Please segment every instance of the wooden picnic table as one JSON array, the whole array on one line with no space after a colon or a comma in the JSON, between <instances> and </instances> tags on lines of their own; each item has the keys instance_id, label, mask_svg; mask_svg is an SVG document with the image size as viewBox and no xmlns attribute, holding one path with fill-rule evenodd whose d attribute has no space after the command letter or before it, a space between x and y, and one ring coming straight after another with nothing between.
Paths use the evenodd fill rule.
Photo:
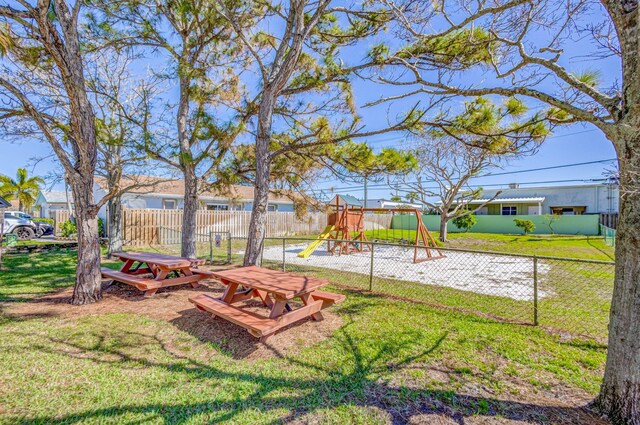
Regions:
<instances>
[{"instance_id":1,"label":"wooden picnic table","mask_svg":"<svg viewBox=\"0 0 640 425\"><path fill-rule=\"evenodd\" d=\"M134 286L144 292L147 297L156 293L158 289L169 286L189 284L196 288L200 280L211 277L211 272L195 268L204 262L202 260L185 258L150 252L117 252L112 255L125 262L119 271L106 268L101 269L103 278L107 278ZM152 275L153 277L146 277L142 275Z\"/></svg>"},{"instance_id":2,"label":"wooden picnic table","mask_svg":"<svg viewBox=\"0 0 640 425\"><path fill-rule=\"evenodd\" d=\"M249 332L263 341L279 329L297 321L310 317L318 321L323 319L321 310L344 300L344 295L320 291L319 289L329 284L327 280L253 266L211 273L217 278L226 286L224 294L218 299L205 294L199 295L188 299L199 309L208 312L246 328ZM254 298L258 298L264 306L271 309L268 316L255 313L233 305ZM290 307L289 302L295 298L300 298L303 306L294 310Z\"/></svg>"}]
</instances>

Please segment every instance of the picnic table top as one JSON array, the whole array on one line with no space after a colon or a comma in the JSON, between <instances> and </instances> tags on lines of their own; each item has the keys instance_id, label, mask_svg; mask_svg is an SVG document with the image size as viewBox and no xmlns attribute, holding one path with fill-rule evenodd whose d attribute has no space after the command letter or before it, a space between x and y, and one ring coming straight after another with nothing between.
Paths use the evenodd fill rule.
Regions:
<instances>
[{"instance_id":1,"label":"picnic table top","mask_svg":"<svg viewBox=\"0 0 640 425\"><path fill-rule=\"evenodd\" d=\"M117 252L112 254L121 259L132 260L165 267L175 269L190 267L193 261L189 259L164 254L149 252Z\"/></svg>"},{"instance_id":2,"label":"picnic table top","mask_svg":"<svg viewBox=\"0 0 640 425\"><path fill-rule=\"evenodd\" d=\"M329 284L328 280L324 279L305 276L263 268L255 266L250 266L212 273L215 277L247 287L265 291L283 298L288 299L313 291Z\"/></svg>"}]
</instances>

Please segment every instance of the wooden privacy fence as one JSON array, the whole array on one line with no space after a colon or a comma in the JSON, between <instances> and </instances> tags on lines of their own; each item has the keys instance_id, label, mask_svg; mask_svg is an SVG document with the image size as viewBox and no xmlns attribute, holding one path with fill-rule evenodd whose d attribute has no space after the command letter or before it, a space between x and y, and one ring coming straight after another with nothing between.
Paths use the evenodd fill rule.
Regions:
<instances>
[{"instance_id":1,"label":"wooden privacy fence","mask_svg":"<svg viewBox=\"0 0 640 425\"><path fill-rule=\"evenodd\" d=\"M164 245L181 243L182 210L138 209L123 209L123 238L126 245ZM251 211L220 211L198 210L196 218L196 241L207 242L211 233L228 233L233 237L247 237L251 214ZM276 237L298 235L318 235L326 226L327 221L325 212L311 213L301 220L292 212L268 212L267 217L267 237ZM391 214L379 214L366 217L366 221L375 227L388 227L391 221Z\"/></svg>"},{"instance_id":2,"label":"wooden privacy fence","mask_svg":"<svg viewBox=\"0 0 640 425\"><path fill-rule=\"evenodd\" d=\"M68 210L53 210L51 215L54 220L54 235L59 235L60 233L61 228L62 224L68 220L69 220L70 216L70 214Z\"/></svg>"},{"instance_id":3,"label":"wooden privacy fence","mask_svg":"<svg viewBox=\"0 0 640 425\"><path fill-rule=\"evenodd\" d=\"M123 209L122 226L122 234L125 245L141 246L146 245L159 245L180 244L183 210L145 209ZM208 242L210 233L227 233L234 237L247 237L251 213L250 211L221 211L199 210L196 216L196 240L200 242ZM292 212L267 212L267 237L278 237L296 235L306 235L313 236L321 233L327 224L326 212L309 213L306 218L300 219ZM392 214L366 214L365 219L365 226L367 230L390 227ZM55 234L59 234L61 224L70 218L67 210L53 211Z\"/></svg>"},{"instance_id":4,"label":"wooden privacy fence","mask_svg":"<svg viewBox=\"0 0 640 425\"><path fill-rule=\"evenodd\" d=\"M609 228L611 229L615 229L617 228L618 218L618 213L601 213L600 216L599 224Z\"/></svg>"}]
</instances>

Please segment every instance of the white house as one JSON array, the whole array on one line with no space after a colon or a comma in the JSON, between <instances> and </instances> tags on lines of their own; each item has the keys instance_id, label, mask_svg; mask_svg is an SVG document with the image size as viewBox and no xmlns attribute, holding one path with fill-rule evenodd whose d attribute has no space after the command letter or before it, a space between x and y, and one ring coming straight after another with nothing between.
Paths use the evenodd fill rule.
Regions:
<instances>
[{"instance_id":1,"label":"white house","mask_svg":"<svg viewBox=\"0 0 640 425\"><path fill-rule=\"evenodd\" d=\"M140 177L137 181L145 186L132 189L122 196L122 203L125 208L160 209L183 209L184 185L183 180L148 177ZM212 191L205 191L199 195L202 209L215 210L230 210L251 211L253 206L253 187L233 185L229 194L223 194ZM67 209L67 196L64 191L49 190L40 192L36 200L35 206L40 212L40 217L51 217L53 210ZM268 211L290 212L294 211L293 201L286 197L271 194L269 200ZM104 178L96 177L94 183L94 198L100 201L107 193L107 184ZM102 207L98 214L101 218L106 218L106 207ZM69 192L69 198L73 207L73 198ZM130 184L125 181L123 184Z\"/></svg>"},{"instance_id":2,"label":"white house","mask_svg":"<svg viewBox=\"0 0 640 425\"><path fill-rule=\"evenodd\" d=\"M517 184L511 184L508 188L484 190L480 199L470 201L468 205L476 205L484 203L495 196L497 192L502 191L499 195L478 211L477 215L539 215L548 214L575 215L605 213L618 213L619 188L614 184L598 184L563 186L533 187L521 187Z\"/></svg>"},{"instance_id":3,"label":"white house","mask_svg":"<svg viewBox=\"0 0 640 425\"><path fill-rule=\"evenodd\" d=\"M404 201L393 201L382 199L374 199L372 200L367 200L366 208L380 208L387 209L391 210L399 208L407 208L424 209L424 205L420 204L411 203Z\"/></svg>"},{"instance_id":4,"label":"white house","mask_svg":"<svg viewBox=\"0 0 640 425\"><path fill-rule=\"evenodd\" d=\"M67 200L73 205L73 198L70 192L66 193L62 190L41 190L36 198L34 206L34 210L39 212L39 216L43 218L50 218L55 210L64 210L68 209Z\"/></svg>"}]
</instances>

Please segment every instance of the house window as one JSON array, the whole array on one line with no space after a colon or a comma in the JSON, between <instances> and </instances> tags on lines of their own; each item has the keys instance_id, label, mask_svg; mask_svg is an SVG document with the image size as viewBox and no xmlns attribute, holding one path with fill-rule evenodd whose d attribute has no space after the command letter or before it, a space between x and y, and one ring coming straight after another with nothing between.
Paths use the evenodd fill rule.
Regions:
<instances>
[{"instance_id":1,"label":"house window","mask_svg":"<svg viewBox=\"0 0 640 425\"><path fill-rule=\"evenodd\" d=\"M517 207L515 206L503 206L501 211L502 215L517 215Z\"/></svg>"},{"instance_id":2,"label":"house window","mask_svg":"<svg viewBox=\"0 0 640 425\"><path fill-rule=\"evenodd\" d=\"M207 204L207 210L220 211L225 211L229 210L229 205L227 204Z\"/></svg>"},{"instance_id":3,"label":"house window","mask_svg":"<svg viewBox=\"0 0 640 425\"><path fill-rule=\"evenodd\" d=\"M487 208L486 206L479 209L474 213L477 215L488 215L488 206Z\"/></svg>"},{"instance_id":4,"label":"house window","mask_svg":"<svg viewBox=\"0 0 640 425\"><path fill-rule=\"evenodd\" d=\"M268 211L273 212L278 211L277 205L271 204L269 204L267 209Z\"/></svg>"},{"instance_id":5,"label":"house window","mask_svg":"<svg viewBox=\"0 0 640 425\"><path fill-rule=\"evenodd\" d=\"M175 209L177 208L177 204L176 200L172 199L163 199L163 209Z\"/></svg>"}]
</instances>

